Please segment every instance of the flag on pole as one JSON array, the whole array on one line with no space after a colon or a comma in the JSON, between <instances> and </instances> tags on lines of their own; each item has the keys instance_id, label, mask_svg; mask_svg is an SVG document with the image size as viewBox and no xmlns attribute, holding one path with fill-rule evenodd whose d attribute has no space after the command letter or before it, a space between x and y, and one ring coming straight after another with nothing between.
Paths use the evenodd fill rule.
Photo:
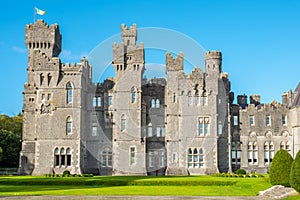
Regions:
<instances>
[{"instance_id":1,"label":"flag on pole","mask_svg":"<svg viewBox=\"0 0 300 200\"><path fill-rule=\"evenodd\" d=\"M46 13L46 11L39 9L36 7L35 8L36 14L41 15L47 14Z\"/></svg>"}]
</instances>

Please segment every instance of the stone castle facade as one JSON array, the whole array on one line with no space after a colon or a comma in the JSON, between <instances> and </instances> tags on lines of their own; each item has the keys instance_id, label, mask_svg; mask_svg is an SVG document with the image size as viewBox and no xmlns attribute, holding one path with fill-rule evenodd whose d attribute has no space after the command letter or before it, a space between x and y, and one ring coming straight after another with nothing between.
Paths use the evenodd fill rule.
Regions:
<instances>
[{"instance_id":1,"label":"stone castle facade","mask_svg":"<svg viewBox=\"0 0 300 200\"><path fill-rule=\"evenodd\" d=\"M222 53L217 51L207 52L205 56L205 72L196 67L189 75L184 72L184 58L182 52L175 59L170 53L166 53L166 78L157 78L146 80L143 76L145 69L144 48L143 44L137 44L137 30L135 25L129 28L122 24L122 44L113 44L113 55L112 64L116 73L115 78L108 78L101 84L92 82L92 68L84 57L79 64L63 64L58 57L61 50L62 37L57 24L50 26L41 20L26 26L25 42L28 50L28 80L24 87L24 119L22 143L22 149L20 153L20 174L35 175L50 173L61 173L67 169L72 173L91 173L99 175L172 175L205 174L232 171L240 168L261 173L268 171L275 153L281 148L286 149L294 158L300 147L300 85L296 90L283 93L283 103L260 104L260 95L251 95L249 105L246 95L238 95L237 104L233 103L234 95L231 91L228 75L222 71Z\"/></svg>"}]
</instances>

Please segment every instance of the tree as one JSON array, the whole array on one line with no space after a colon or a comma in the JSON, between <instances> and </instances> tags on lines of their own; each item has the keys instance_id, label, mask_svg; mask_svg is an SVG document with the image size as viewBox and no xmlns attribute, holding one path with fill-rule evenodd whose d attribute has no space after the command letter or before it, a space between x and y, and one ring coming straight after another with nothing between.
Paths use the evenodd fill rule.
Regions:
<instances>
[{"instance_id":1,"label":"tree","mask_svg":"<svg viewBox=\"0 0 300 200\"><path fill-rule=\"evenodd\" d=\"M295 159L293 163L292 164L290 176L290 183L291 187L295 189L298 192L300 192L300 150L297 154Z\"/></svg>"},{"instance_id":2,"label":"tree","mask_svg":"<svg viewBox=\"0 0 300 200\"><path fill-rule=\"evenodd\" d=\"M270 170L270 181L272 185L277 185L290 186L289 182L289 178L292 164L293 163L293 159L291 155L285 150L281 149L282 150L277 151L272 162Z\"/></svg>"},{"instance_id":3,"label":"tree","mask_svg":"<svg viewBox=\"0 0 300 200\"><path fill-rule=\"evenodd\" d=\"M0 148L0 163L2 160L2 155L3 151L1 147Z\"/></svg>"},{"instance_id":4,"label":"tree","mask_svg":"<svg viewBox=\"0 0 300 200\"><path fill-rule=\"evenodd\" d=\"M3 167L18 167L19 159L19 153L21 149L21 143L20 141L21 137L9 131L4 130L0 130L0 145L3 151L2 155L2 159L0 162L0 166Z\"/></svg>"},{"instance_id":5,"label":"tree","mask_svg":"<svg viewBox=\"0 0 300 200\"><path fill-rule=\"evenodd\" d=\"M17 116L10 117L6 115L0 114L0 130L3 130L10 131L15 134L19 136L23 135L22 134L22 132L23 116L21 114L15 115Z\"/></svg>"}]
</instances>

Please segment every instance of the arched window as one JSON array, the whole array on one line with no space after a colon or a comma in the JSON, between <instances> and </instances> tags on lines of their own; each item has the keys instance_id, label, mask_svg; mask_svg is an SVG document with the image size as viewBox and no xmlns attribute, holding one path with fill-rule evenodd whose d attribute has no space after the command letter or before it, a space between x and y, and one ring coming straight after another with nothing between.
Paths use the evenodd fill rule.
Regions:
<instances>
[{"instance_id":1,"label":"arched window","mask_svg":"<svg viewBox=\"0 0 300 200\"><path fill-rule=\"evenodd\" d=\"M160 100L158 99L156 99L156 107L155 105L156 108L160 108Z\"/></svg>"},{"instance_id":2,"label":"arched window","mask_svg":"<svg viewBox=\"0 0 300 200\"><path fill-rule=\"evenodd\" d=\"M44 85L43 84L44 78L44 76L41 72L40 77L40 86Z\"/></svg>"},{"instance_id":3,"label":"arched window","mask_svg":"<svg viewBox=\"0 0 300 200\"><path fill-rule=\"evenodd\" d=\"M255 142L249 142L248 145L248 163L253 165L258 163L258 152L257 143Z\"/></svg>"},{"instance_id":4,"label":"arched window","mask_svg":"<svg viewBox=\"0 0 300 200\"><path fill-rule=\"evenodd\" d=\"M151 108L155 108L155 99L152 99L151 102Z\"/></svg>"},{"instance_id":5,"label":"arched window","mask_svg":"<svg viewBox=\"0 0 300 200\"><path fill-rule=\"evenodd\" d=\"M67 84L67 101L68 105L70 103L72 103L73 99L73 88L70 82L68 83Z\"/></svg>"},{"instance_id":6,"label":"arched window","mask_svg":"<svg viewBox=\"0 0 300 200\"><path fill-rule=\"evenodd\" d=\"M66 134L68 135L72 134L72 121L71 117L67 117L66 124Z\"/></svg>"},{"instance_id":7,"label":"arched window","mask_svg":"<svg viewBox=\"0 0 300 200\"><path fill-rule=\"evenodd\" d=\"M136 92L134 88L132 88L131 91L131 102L134 103L136 102Z\"/></svg>"},{"instance_id":8,"label":"arched window","mask_svg":"<svg viewBox=\"0 0 300 200\"><path fill-rule=\"evenodd\" d=\"M199 167L203 167L204 165L204 156L202 148L200 148L199 153Z\"/></svg>"},{"instance_id":9,"label":"arched window","mask_svg":"<svg viewBox=\"0 0 300 200\"><path fill-rule=\"evenodd\" d=\"M61 148L60 152L61 160L60 158L61 162L60 164L62 165L65 165L65 157L66 159L65 154L65 149L63 148Z\"/></svg>"},{"instance_id":10,"label":"arched window","mask_svg":"<svg viewBox=\"0 0 300 200\"><path fill-rule=\"evenodd\" d=\"M188 168L193 168L193 153L191 148L189 148L188 151Z\"/></svg>"},{"instance_id":11,"label":"arched window","mask_svg":"<svg viewBox=\"0 0 300 200\"><path fill-rule=\"evenodd\" d=\"M201 147L200 149L194 148L193 151L190 147L188 150L188 168L200 168L204 166L204 157L203 150Z\"/></svg>"},{"instance_id":12,"label":"arched window","mask_svg":"<svg viewBox=\"0 0 300 200\"><path fill-rule=\"evenodd\" d=\"M270 164L272 161L274 157L274 146L273 142L270 142L266 141L264 145L264 160L265 164Z\"/></svg>"},{"instance_id":13,"label":"arched window","mask_svg":"<svg viewBox=\"0 0 300 200\"><path fill-rule=\"evenodd\" d=\"M125 131L126 127L126 118L124 114L121 116L121 130L122 132Z\"/></svg>"},{"instance_id":14,"label":"arched window","mask_svg":"<svg viewBox=\"0 0 300 200\"><path fill-rule=\"evenodd\" d=\"M70 148L67 148L66 153L67 158L66 156L67 159L66 164L67 166L71 166L71 152Z\"/></svg>"},{"instance_id":15,"label":"arched window","mask_svg":"<svg viewBox=\"0 0 300 200\"><path fill-rule=\"evenodd\" d=\"M49 72L47 76L48 82L48 86L50 86L52 77L50 73Z\"/></svg>"},{"instance_id":16,"label":"arched window","mask_svg":"<svg viewBox=\"0 0 300 200\"><path fill-rule=\"evenodd\" d=\"M59 166L60 165L60 161L59 156L60 158L60 153L58 148L55 148L54 153L54 166Z\"/></svg>"},{"instance_id":17,"label":"arched window","mask_svg":"<svg viewBox=\"0 0 300 200\"><path fill-rule=\"evenodd\" d=\"M287 140L286 142L282 141L280 144L280 149L283 149L289 152L291 150L290 147L289 143Z\"/></svg>"},{"instance_id":18,"label":"arched window","mask_svg":"<svg viewBox=\"0 0 300 200\"><path fill-rule=\"evenodd\" d=\"M152 123L149 123L148 128L148 137L152 137L153 133L151 132L153 131L152 127Z\"/></svg>"}]
</instances>

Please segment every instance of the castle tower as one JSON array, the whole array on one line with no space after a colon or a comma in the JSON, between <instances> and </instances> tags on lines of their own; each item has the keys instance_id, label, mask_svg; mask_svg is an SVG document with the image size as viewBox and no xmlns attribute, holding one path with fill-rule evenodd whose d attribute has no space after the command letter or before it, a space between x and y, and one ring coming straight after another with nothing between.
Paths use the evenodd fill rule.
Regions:
<instances>
[{"instance_id":1,"label":"castle tower","mask_svg":"<svg viewBox=\"0 0 300 200\"><path fill-rule=\"evenodd\" d=\"M128 29L126 25L122 24L121 29L122 43L120 44L113 43L113 61L112 63L116 74L116 80L119 80L122 76L122 75L128 71L132 71L129 73L133 73L137 75L142 74L144 71L144 47L143 43L140 43L139 46L136 46L137 34L136 25L134 24Z\"/></svg>"},{"instance_id":2,"label":"castle tower","mask_svg":"<svg viewBox=\"0 0 300 200\"><path fill-rule=\"evenodd\" d=\"M34 53L35 50L40 50L41 52L46 54L48 58L54 57L58 57L58 56L61 51L61 47L62 37L60 33L59 26L55 24L49 27L44 21L40 20L39 19L36 23L28 25L26 27L25 43L28 49L28 53L29 61L32 61L32 57Z\"/></svg>"},{"instance_id":3,"label":"castle tower","mask_svg":"<svg viewBox=\"0 0 300 200\"><path fill-rule=\"evenodd\" d=\"M72 173L81 173L83 168L82 162L83 158L81 151L85 138L83 134L88 128L85 122L87 115L87 107L90 102L87 91L91 82L91 68L84 57L79 64L62 64L58 56L61 50L61 36L58 25L53 25L49 27L44 21L40 20L32 24L26 26L26 33L25 42L28 48L28 80L24 87L24 99L23 104L24 122L22 140L22 150L20 153L20 174L32 174L39 175L47 173L61 173L65 170L69 170Z\"/></svg>"},{"instance_id":4,"label":"castle tower","mask_svg":"<svg viewBox=\"0 0 300 200\"><path fill-rule=\"evenodd\" d=\"M113 150L114 154L113 161L113 172L115 175L122 174L146 174L145 151L146 142L144 140L144 136L142 132L142 79L144 71L144 48L143 43L136 47L137 33L136 26L135 24L128 28L125 25L121 25L122 39L122 44L113 44L113 64L116 74L115 81L116 83L112 91L108 95L110 100L109 112L113 112L113 119L114 123L113 128Z\"/></svg>"}]
</instances>

